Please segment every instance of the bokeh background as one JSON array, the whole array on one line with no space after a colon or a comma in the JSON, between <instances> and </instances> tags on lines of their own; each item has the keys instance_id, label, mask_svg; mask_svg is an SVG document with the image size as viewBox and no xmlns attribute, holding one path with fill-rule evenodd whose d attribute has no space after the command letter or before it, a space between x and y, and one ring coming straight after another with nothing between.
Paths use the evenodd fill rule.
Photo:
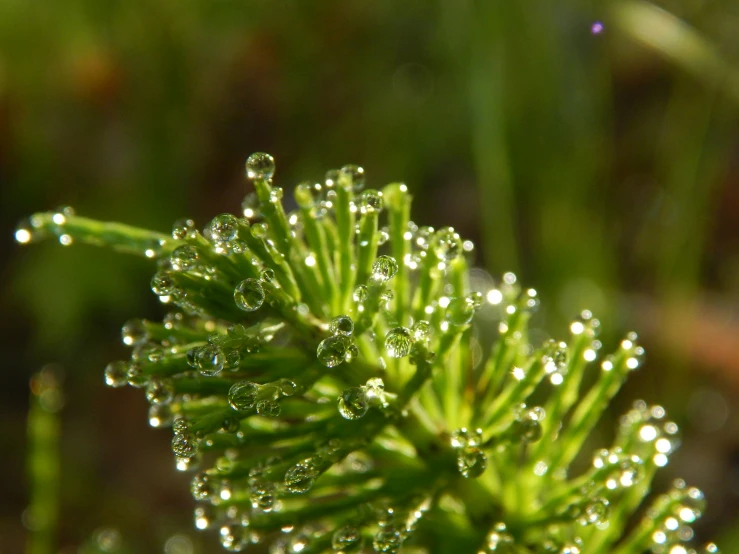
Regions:
<instances>
[{"instance_id":1,"label":"bokeh background","mask_svg":"<svg viewBox=\"0 0 739 554\"><path fill-rule=\"evenodd\" d=\"M543 301L539 321L555 336L564 336L567 321L587 307L603 321L605 344L631 329L638 330L649 360L614 402L613 419L638 396L664 405L683 430L683 445L658 482L663 485L679 474L706 492L710 508L697 533L717 540L725 552L739 552L739 88L739 3L732 0L519 0L372 0L128 0L4 1L0 3L0 347L2 354L0 397L0 553L22 552L27 531L26 432L30 375L48 363L59 364L65 401L61 417L59 552L93 552L121 543L120 551L181 553L171 536L200 552L214 552L217 540L193 533L187 475L174 472L167 431L149 429L141 391L105 389L101 373L106 362L126 355L118 337L121 323L132 317L159 317L163 313L147 284L153 269L147 262L82 246L68 249L50 243L21 248L11 239L15 223L26 214L69 204L85 216L123 221L168 232L174 219L186 215L203 224L219 212L237 212L248 187L243 178L243 160L253 151L270 151L278 161L277 181L288 190L301 179L321 179L326 169L353 162L365 166L370 187L403 180L415 196L413 219L425 225L452 225L477 244L477 263L495 275L513 269L525 284L537 288Z\"/></svg>"}]
</instances>

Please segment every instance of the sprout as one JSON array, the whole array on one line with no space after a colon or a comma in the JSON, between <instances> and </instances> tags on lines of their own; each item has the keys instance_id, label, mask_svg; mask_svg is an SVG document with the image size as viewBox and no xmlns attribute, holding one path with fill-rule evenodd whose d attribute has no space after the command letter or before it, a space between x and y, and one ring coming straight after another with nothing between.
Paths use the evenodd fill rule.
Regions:
<instances>
[{"instance_id":1,"label":"sprout","mask_svg":"<svg viewBox=\"0 0 739 554\"><path fill-rule=\"evenodd\" d=\"M407 544L434 549L440 544L475 544L478 552L567 553L692 552L690 527L704 510L702 493L680 482L649 509L641 524L631 522L659 469L678 446L677 429L661 407L639 401L621 420L613 445L599 445L586 472L572 475L571 467L599 419L629 374L641 365L644 353L635 334L628 334L610 355L600 355L599 321L584 311L559 339L531 345L527 328L540 303L536 290L522 288L511 272L482 290L469 290L467 257L475 248L452 228L419 227L409 220L411 197L406 185L392 183L379 191L365 188L365 171L356 165L329 171L323 184L303 182L294 190L299 210L287 215L282 204L283 190L273 185L274 159L262 153L249 156L245 170L256 191L245 199L240 215L219 214L200 231L191 219L176 221L171 235L78 217L73 211L36 214L15 233L19 244L54 235L64 244L93 243L156 260L151 287L165 306L162 322L133 320L123 325L122 341L132 349L130 362L111 362L103 375L112 388L129 384L143 389L150 403L149 420L153 427L172 426L172 447L177 470L199 470L192 482L197 529L220 528L220 542L227 551L239 551L256 542L271 542L276 551L358 551L371 544L377 552L397 552ZM495 325L500 339L486 346L472 331L475 325ZM417 523L429 515L442 524L430 524L417 534ZM719 552L711 543L704 552Z\"/></svg>"}]
</instances>

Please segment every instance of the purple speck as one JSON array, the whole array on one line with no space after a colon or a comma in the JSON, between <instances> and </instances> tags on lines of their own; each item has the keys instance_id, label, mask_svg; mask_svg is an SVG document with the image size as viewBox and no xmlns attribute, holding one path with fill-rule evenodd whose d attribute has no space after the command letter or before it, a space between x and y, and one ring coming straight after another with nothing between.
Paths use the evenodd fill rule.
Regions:
<instances>
[{"instance_id":1,"label":"purple speck","mask_svg":"<svg viewBox=\"0 0 739 554\"><path fill-rule=\"evenodd\" d=\"M595 35L602 33L604 30L604 26L602 22L598 21L597 21L592 24L591 29L591 33Z\"/></svg>"}]
</instances>

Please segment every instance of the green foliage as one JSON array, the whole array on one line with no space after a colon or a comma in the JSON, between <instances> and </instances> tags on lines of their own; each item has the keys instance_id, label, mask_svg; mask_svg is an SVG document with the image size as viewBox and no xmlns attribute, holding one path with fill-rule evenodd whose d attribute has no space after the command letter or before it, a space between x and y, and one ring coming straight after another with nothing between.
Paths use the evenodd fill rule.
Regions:
<instances>
[{"instance_id":1,"label":"green foliage","mask_svg":"<svg viewBox=\"0 0 739 554\"><path fill-rule=\"evenodd\" d=\"M133 349L130 361L113 361L105 370L105 382L112 387L128 385L145 390L152 427L172 427L176 469L191 472L197 529L216 529L224 549L237 552L257 543L271 543L270 552L374 551L432 551L583 554L652 552L670 554L692 553L690 525L703 513L703 493L679 480L635 522L654 475L678 445L677 425L667 420L664 408L639 401L621 419L613 443L588 455L585 442L629 373L639 366L644 353L632 332L603 357L599 321L586 311L570 325L566 340L544 339L530 334L530 321L540 304L535 290L521 288L512 272L497 282L483 272L471 272L467 261L475 247L450 228L419 227L410 220L411 197L405 184L391 184L378 191L365 188L364 170L356 165L328 172L323 183L303 182L295 188L296 211L286 213L281 189L273 184L274 162L268 154L252 154L245 171L257 191L244 200L241 215L217 215L201 233L190 219L176 222L170 236L114 223L103 223L76 216L71 209L33 215L15 234L20 243L54 235L63 246L83 241L151 258L158 266L150 286L169 310L161 322L134 320L123 325L122 341ZM711 543L702 552L719 552Z\"/></svg>"}]
</instances>

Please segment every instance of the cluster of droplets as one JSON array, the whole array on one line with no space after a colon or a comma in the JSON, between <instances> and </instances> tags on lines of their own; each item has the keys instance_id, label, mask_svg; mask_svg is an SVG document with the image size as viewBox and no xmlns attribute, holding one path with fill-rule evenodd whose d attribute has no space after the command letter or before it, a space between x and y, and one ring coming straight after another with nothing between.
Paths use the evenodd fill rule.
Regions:
<instances>
[{"instance_id":1,"label":"cluster of droplets","mask_svg":"<svg viewBox=\"0 0 739 554\"><path fill-rule=\"evenodd\" d=\"M634 403L633 408L620 418L619 434L623 437L623 442L628 442L632 444L642 452L644 458L648 459L658 467L664 467L669 462L669 456L679 447L679 428L677 424L667 419L665 409L658 405L650 406L640 399Z\"/></svg>"},{"instance_id":2,"label":"cluster of droplets","mask_svg":"<svg viewBox=\"0 0 739 554\"><path fill-rule=\"evenodd\" d=\"M339 412L345 419L352 420L358 419L366 415L372 405L378 405L382 407L387 407L388 403L387 396L382 378L370 378L364 386L356 387L349 387L342 392L338 399L338 406Z\"/></svg>"},{"instance_id":3,"label":"cluster of droplets","mask_svg":"<svg viewBox=\"0 0 739 554\"><path fill-rule=\"evenodd\" d=\"M317 347L317 357L320 363L328 368L333 368L345 362L350 363L358 356L359 352L353 340L354 324L353 320L347 315L340 315L331 320L328 326L331 336L322 340Z\"/></svg>"},{"instance_id":4,"label":"cluster of droplets","mask_svg":"<svg viewBox=\"0 0 739 554\"><path fill-rule=\"evenodd\" d=\"M485 472L488 462L487 457L481 448L482 444L482 429L469 430L466 428L460 428L452 433L450 442L457 455L457 467L462 476L466 478L476 478L481 476Z\"/></svg>"},{"instance_id":5,"label":"cluster of droplets","mask_svg":"<svg viewBox=\"0 0 739 554\"><path fill-rule=\"evenodd\" d=\"M658 497L654 503L649 509L642 524L651 530L649 549L655 554L697 554L697 550L689 546L694 537L694 532L692 526L702 515L705 509L705 499L703 493L695 487L688 487L681 478L673 482L672 489L667 493ZM709 542L700 552L707 554L719 553L715 544Z\"/></svg>"}]
</instances>

